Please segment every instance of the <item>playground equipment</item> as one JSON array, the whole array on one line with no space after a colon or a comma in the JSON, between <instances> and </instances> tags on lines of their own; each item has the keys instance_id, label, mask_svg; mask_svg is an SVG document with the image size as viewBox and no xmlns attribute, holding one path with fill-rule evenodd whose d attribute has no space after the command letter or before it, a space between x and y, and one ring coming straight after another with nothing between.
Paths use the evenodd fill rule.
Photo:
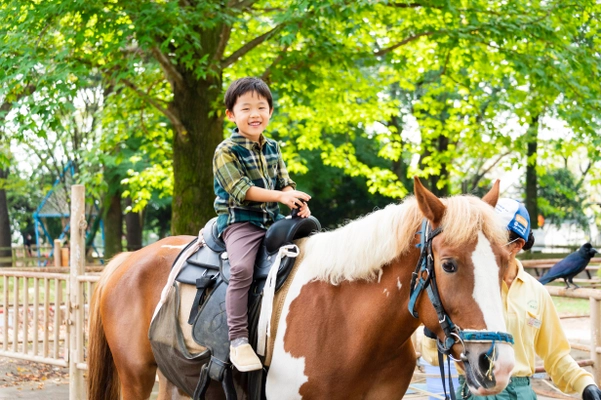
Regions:
<instances>
[{"instance_id":1,"label":"playground equipment","mask_svg":"<svg viewBox=\"0 0 601 400\"><path fill-rule=\"evenodd\" d=\"M75 164L71 161L69 161L44 198L33 215L34 220L35 234L38 262L38 266L46 266L56 250L52 247L44 262L40 248L41 241L40 232L45 237L49 245L53 246L54 240L45 222L49 218L60 218L63 226L62 232L57 239L64 243L70 228L69 217L70 219L70 189L74 182L73 177L75 173ZM86 219L90 228L96 219L101 217L98 214L98 208L94 205L86 205L85 212ZM105 239L104 234L104 227L101 218L98 222L103 244ZM96 232L88 230L86 233L86 243L90 235L94 235ZM94 249L100 256L100 253L92 243Z\"/></svg>"}]
</instances>

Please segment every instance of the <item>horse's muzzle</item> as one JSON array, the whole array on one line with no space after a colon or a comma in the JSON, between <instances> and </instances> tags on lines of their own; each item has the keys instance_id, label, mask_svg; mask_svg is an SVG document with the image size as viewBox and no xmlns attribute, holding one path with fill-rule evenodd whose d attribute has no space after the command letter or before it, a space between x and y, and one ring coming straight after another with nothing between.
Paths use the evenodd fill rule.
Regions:
<instances>
[{"instance_id":1,"label":"horse's muzzle","mask_svg":"<svg viewBox=\"0 0 601 400\"><path fill-rule=\"evenodd\" d=\"M475 395L481 396L498 394L508 385L515 362L515 357L513 348L510 344L504 343L497 343L491 346L491 343L470 343L466 345L463 361L466 377L466 381L471 392Z\"/></svg>"}]
</instances>

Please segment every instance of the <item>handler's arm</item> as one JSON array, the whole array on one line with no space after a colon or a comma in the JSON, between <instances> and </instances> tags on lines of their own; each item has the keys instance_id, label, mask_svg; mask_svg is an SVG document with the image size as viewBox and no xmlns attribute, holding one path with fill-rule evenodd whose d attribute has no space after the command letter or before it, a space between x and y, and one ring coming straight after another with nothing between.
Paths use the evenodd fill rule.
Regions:
<instances>
[{"instance_id":1,"label":"handler's arm","mask_svg":"<svg viewBox=\"0 0 601 400\"><path fill-rule=\"evenodd\" d=\"M566 393L575 393L583 394L584 390L587 386L595 384L593 376L579 366L570 354L570 345L563 331L559 317L549 294L545 291L543 296L543 301L541 321L542 322L538 336L535 340L535 349L537 354L543 359L545 369L557 387L562 391Z\"/></svg>"},{"instance_id":2,"label":"handler's arm","mask_svg":"<svg viewBox=\"0 0 601 400\"><path fill-rule=\"evenodd\" d=\"M437 341L436 337L433 332L432 332L424 326L424 335L421 341L421 354L423 359L431 365L435 366L439 366L438 354Z\"/></svg>"}]
</instances>

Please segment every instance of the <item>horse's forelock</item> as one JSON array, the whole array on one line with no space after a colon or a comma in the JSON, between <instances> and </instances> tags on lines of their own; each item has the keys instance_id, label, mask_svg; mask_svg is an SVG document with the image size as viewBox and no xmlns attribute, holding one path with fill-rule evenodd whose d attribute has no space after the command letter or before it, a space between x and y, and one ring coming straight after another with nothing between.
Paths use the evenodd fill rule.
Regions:
<instances>
[{"instance_id":1,"label":"horse's forelock","mask_svg":"<svg viewBox=\"0 0 601 400\"><path fill-rule=\"evenodd\" d=\"M478 198L470 195L463 195L442 199L447 209L441 223L443 227L444 237L444 242L451 246L458 246L465 243L473 242L478 237L478 232L482 232L493 245L502 245L507 242L507 232L506 228L496 214L494 208L482 201Z\"/></svg>"}]
</instances>

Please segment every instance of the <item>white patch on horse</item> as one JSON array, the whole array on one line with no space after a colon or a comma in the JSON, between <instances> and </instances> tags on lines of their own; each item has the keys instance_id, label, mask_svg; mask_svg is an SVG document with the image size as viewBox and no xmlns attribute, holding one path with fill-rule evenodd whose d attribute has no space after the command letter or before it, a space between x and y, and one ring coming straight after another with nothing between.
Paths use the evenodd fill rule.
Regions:
<instances>
[{"instance_id":1,"label":"white patch on horse","mask_svg":"<svg viewBox=\"0 0 601 400\"><path fill-rule=\"evenodd\" d=\"M503 308L501 298L501 289L499 283L499 266L496 261L496 258L490 243L483 233L479 231L478 236L478 242L476 248L472 254L472 260L474 267L474 288L473 297L479 306L483 315L488 331L495 331L506 332L506 327L503 315ZM497 296L491 294L497 293Z\"/></svg>"},{"instance_id":2,"label":"white patch on horse","mask_svg":"<svg viewBox=\"0 0 601 400\"><path fill-rule=\"evenodd\" d=\"M182 249L186 247L187 245L188 244L183 244L178 246L170 245L164 245L160 246L163 248L176 249Z\"/></svg>"},{"instance_id":3,"label":"white patch on horse","mask_svg":"<svg viewBox=\"0 0 601 400\"><path fill-rule=\"evenodd\" d=\"M304 374L305 366L305 361L304 357L298 358L294 357L284 349L284 338L287 326L286 321L292 301L298 297L303 286L314 279L307 272L303 261L298 267L298 271L295 276L285 299L274 344L273 355L266 381L266 397L269 399L301 399L300 388L304 383L308 381L308 377Z\"/></svg>"},{"instance_id":4,"label":"white patch on horse","mask_svg":"<svg viewBox=\"0 0 601 400\"><path fill-rule=\"evenodd\" d=\"M381 269L378 273L378 283L380 283L383 273L383 272Z\"/></svg>"},{"instance_id":5,"label":"white patch on horse","mask_svg":"<svg viewBox=\"0 0 601 400\"><path fill-rule=\"evenodd\" d=\"M501 295L501 290L499 282L499 266L496 261L496 258L489 242L482 232L478 232L478 243L475 250L472 255L472 261L474 265L474 278L475 276L473 297L479 306L483 315L488 331L507 332L505 321L503 315L503 307ZM497 385L501 387L505 385L508 381L515 364L515 355L513 347L506 343L501 342L496 345L497 351L497 360L494 364L493 374L497 380Z\"/></svg>"},{"instance_id":6,"label":"white patch on horse","mask_svg":"<svg viewBox=\"0 0 601 400\"><path fill-rule=\"evenodd\" d=\"M384 295L385 293L388 298L390 294L388 290L388 289L385 288L383 291Z\"/></svg>"},{"instance_id":7,"label":"white patch on horse","mask_svg":"<svg viewBox=\"0 0 601 400\"><path fill-rule=\"evenodd\" d=\"M400 291L402 287L402 285L400 281L400 277L397 277L397 289Z\"/></svg>"}]
</instances>

